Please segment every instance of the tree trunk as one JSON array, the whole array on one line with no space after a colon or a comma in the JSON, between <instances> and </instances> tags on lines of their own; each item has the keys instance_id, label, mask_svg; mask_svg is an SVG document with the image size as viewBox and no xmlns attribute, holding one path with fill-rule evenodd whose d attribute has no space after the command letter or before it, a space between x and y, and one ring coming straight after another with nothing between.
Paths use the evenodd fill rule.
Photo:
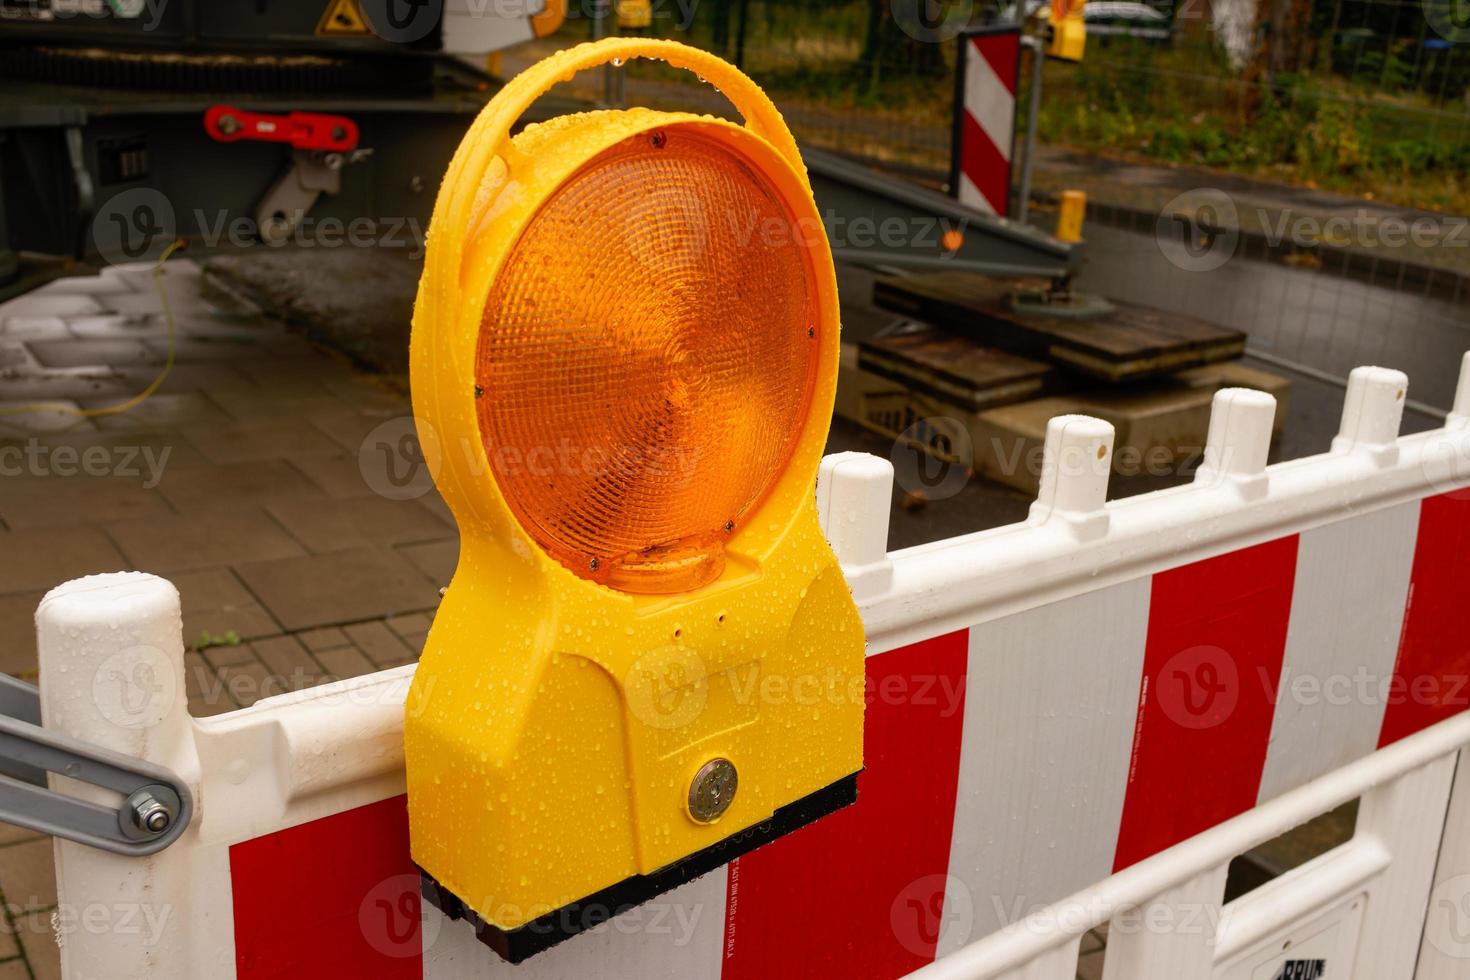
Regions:
<instances>
[{"instance_id":1,"label":"tree trunk","mask_svg":"<svg viewBox=\"0 0 1470 980\"><path fill-rule=\"evenodd\" d=\"M1264 0L1259 9L1262 48L1260 52L1262 59L1260 66L1270 78L1283 73L1298 72L1310 66L1311 56L1310 20L1311 16L1311 0Z\"/></svg>"},{"instance_id":2,"label":"tree trunk","mask_svg":"<svg viewBox=\"0 0 1470 980\"><path fill-rule=\"evenodd\" d=\"M731 0L713 0L711 19L711 50L723 55L729 52L731 8Z\"/></svg>"},{"instance_id":3,"label":"tree trunk","mask_svg":"<svg viewBox=\"0 0 1470 980\"><path fill-rule=\"evenodd\" d=\"M869 0L866 37L859 65L862 74L873 87L884 74L900 73L925 77L937 77L944 72L943 43L939 18L943 11L939 0ZM898 22L898 17L904 17L903 25Z\"/></svg>"}]
</instances>

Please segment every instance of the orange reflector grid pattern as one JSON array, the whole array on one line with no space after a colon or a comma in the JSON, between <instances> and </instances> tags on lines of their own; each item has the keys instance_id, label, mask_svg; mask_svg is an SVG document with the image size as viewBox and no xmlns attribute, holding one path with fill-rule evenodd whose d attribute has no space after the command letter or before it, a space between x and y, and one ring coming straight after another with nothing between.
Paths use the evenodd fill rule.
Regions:
<instances>
[{"instance_id":1,"label":"orange reflector grid pattern","mask_svg":"<svg viewBox=\"0 0 1470 980\"><path fill-rule=\"evenodd\" d=\"M686 127L674 126L626 140L593 159L559 188L533 217L493 283L483 314L476 363L479 423L493 474L516 518L549 554L580 575L632 592L678 592L713 580L723 567L723 544L787 464L806 420L816 376L820 329L810 250L826 245L816 221L799 222L768 180L724 143Z\"/></svg>"}]
</instances>

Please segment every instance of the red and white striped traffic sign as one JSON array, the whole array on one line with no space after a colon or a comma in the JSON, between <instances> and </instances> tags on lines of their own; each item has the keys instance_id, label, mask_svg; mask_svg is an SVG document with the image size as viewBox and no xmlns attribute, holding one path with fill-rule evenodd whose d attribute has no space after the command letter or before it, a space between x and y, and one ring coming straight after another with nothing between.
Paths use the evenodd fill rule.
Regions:
<instances>
[{"instance_id":1,"label":"red and white striped traffic sign","mask_svg":"<svg viewBox=\"0 0 1470 980\"><path fill-rule=\"evenodd\" d=\"M1003 217L1009 212L1016 98L1021 30L1018 23L973 29L961 34L957 63L950 188L961 203Z\"/></svg>"}]
</instances>

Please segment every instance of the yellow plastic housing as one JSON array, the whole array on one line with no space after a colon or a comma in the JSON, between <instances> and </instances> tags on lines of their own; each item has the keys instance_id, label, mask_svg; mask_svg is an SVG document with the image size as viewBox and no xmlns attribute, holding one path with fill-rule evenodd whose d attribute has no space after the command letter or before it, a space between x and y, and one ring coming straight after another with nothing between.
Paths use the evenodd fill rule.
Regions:
<instances>
[{"instance_id":1,"label":"yellow plastic housing","mask_svg":"<svg viewBox=\"0 0 1470 980\"><path fill-rule=\"evenodd\" d=\"M1061 60L1077 62L1083 59L1086 42L1086 29L1083 11L1085 0L1054 0L1049 17L1051 33L1046 50L1047 56Z\"/></svg>"},{"instance_id":2,"label":"yellow plastic housing","mask_svg":"<svg viewBox=\"0 0 1470 980\"><path fill-rule=\"evenodd\" d=\"M561 27L566 18L568 0L546 0L545 6L541 12L531 17L531 23L534 35L539 38L549 36Z\"/></svg>"},{"instance_id":3,"label":"yellow plastic housing","mask_svg":"<svg viewBox=\"0 0 1470 980\"><path fill-rule=\"evenodd\" d=\"M861 770L864 637L857 611L817 521L813 488L834 400L838 358L838 305L831 255L795 143L769 100L731 65L672 41L613 39L562 51L513 79L483 111L458 149L438 194L413 324L410 373L421 440L461 532L460 560L429 635L406 706L405 739L413 859L487 921L507 931L636 874L647 874L766 820L775 810ZM634 417L662 398L684 408L672 428L644 425L620 436L628 445L673 444L713 455L684 489L635 479L609 486L584 479L574 493L519 486L493 459L511 431L528 440L614 433L578 395L582 383L615 390ZM653 57L696 72L731 98L745 126L705 116L636 109L567 115L508 136L515 120L553 84L608 60ZM773 219L749 256L724 251L726 214L689 214L684 225L662 221L657 240L701 227L723 262L691 261L671 280L665 243L651 252L655 275L645 275L591 240L614 214L636 215L654 180L676 202L745 200L736 210ZM577 314L560 327L587 357L562 353L536 364L536 345L502 331L506 314L535 299ZM716 757L733 761L740 778L732 806L712 823L698 823L687 811L691 780ZM626 187L588 181L608 167L683 146L686 169L625 165ZM571 194L587 216L580 227L551 219ZM647 306L682 294L693 306L674 317ZM515 395L501 391L502 376L526 386Z\"/></svg>"}]
</instances>

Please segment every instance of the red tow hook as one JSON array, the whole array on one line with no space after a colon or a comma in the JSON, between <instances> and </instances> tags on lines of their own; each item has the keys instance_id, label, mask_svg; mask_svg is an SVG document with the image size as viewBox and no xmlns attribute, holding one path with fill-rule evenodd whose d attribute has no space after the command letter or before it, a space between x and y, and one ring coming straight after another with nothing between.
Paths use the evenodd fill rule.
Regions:
<instances>
[{"instance_id":1,"label":"red tow hook","mask_svg":"<svg viewBox=\"0 0 1470 980\"><path fill-rule=\"evenodd\" d=\"M300 112L278 115L246 112L230 106L216 105L205 112L204 125L209 136L220 142L247 140L285 143L298 150L333 152L347 152L356 147L359 136L357 124L345 116Z\"/></svg>"}]
</instances>

